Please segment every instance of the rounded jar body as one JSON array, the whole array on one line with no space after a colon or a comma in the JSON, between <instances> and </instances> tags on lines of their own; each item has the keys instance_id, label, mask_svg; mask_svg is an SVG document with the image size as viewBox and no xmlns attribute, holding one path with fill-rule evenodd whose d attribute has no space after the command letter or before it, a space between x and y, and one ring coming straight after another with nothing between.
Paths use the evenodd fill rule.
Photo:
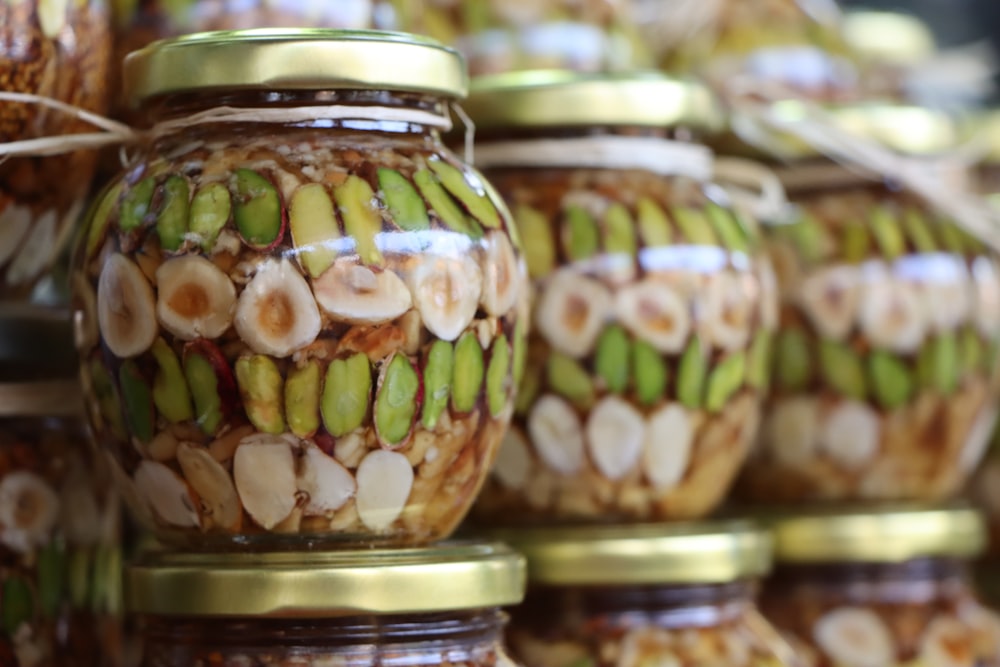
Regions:
<instances>
[{"instance_id":1,"label":"rounded jar body","mask_svg":"<svg viewBox=\"0 0 1000 667\"><path fill-rule=\"evenodd\" d=\"M514 657L527 667L565 667L569 665L589 665L593 667L637 667L656 664L759 666L784 666L801 664L788 646L757 610L752 599L752 585L744 581L728 584L701 585L549 588L541 587L530 589L523 605L513 611L508 640Z\"/></svg>"},{"instance_id":2,"label":"rounded jar body","mask_svg":"<svg viewBox=\"0 0 1000 667\"><path fill-rule=\"evenodd\" d=\"M777 326L773 273L760 251L755 229L715 199L717 190L688 176L665 176L639 169L591 168L491 168L486 171L513 211L524 242L533 287L534 309L525 375L521 382L514 422L476 509L484 521L503 523L617 519L631 521L701 517L721 503L756 437L772 332ZM664 137L659 131L646 130L652 142Z\"/></svg>"},{"instance_id":3,"label":"rounded jar body","mask_svg":"<svg viewBox=\"0 0 1000 667\"><path fill-rule=\"evenodd\" d=\"M101 667L121 665L122 640L120 623L121 593L120 509L118 495L110 487L103 458L96 459L78 419L28 417L3 419L0 440L0 607L4 624L0 632L0 663L14 667L36 667L59 664Z\"/></svg>"},{"instance_id":4,"label":"rounded jar body","mask_svg":"<svg viewBox=\"0 0 1000 667\"><path fill-rule=\"evenodd\" d=\"M980 604L969 589L962 566L954 560L933 558L889 564L869 563L793 565L779 567L765 584L761 601L761 609L771 622L817 667L854 664L995 665L1000 661L1000 618Z\"/></svg>"},{"instance_id":5,"label":"rounded jar body","mask_svg":"<svg viewBox=\"0 0 1000 667\"><path fill-rule=\"evenodd\" d=\"M781 295L781 328L776 341L772 385L760 445L748 462L739 490L746 498L770 502L809 500L939 500L956 494L984 454L996 417L997 344L1000 326L1000 278L995 254L915 197L876 183L789 192L801 212L791 224L768 226L767 243L778 278Z\"/></svg>"},{"instance_id":6,"label":"rounded jar body","mask_svg":"<svg viewBox=\"0 0 1000 667\"><path fill-rule=\"evenodd\" d=\"M211 664L220 667L367 667L374 664L408 666L441 665L448 667L515 667L502 646L502 632L505 616L497 610L381 616L348 616L330 619L292 619L144 617L141 624L143 651L142 667L186 667L193 665Z\"/></svg>"},{"instance_id":7,"label":"rounded jar body","mask_svg":"<svg viewBox=\"0 0 1000 667\"><path fill-rule=\"evenodd\" d=\"M105 0L65 3L46 0L31 0L0 5L0 81L5 92L37 95L103 114L108 101L107 75L111 54L109 11ZM83 209L94 172L96 157L95 151L79 151L52 157L12 157L0 164L0 296L24 299L57 259ZM70 115L33 103L3 101L0 105L0 142L5 143L93 131L92 126Z\"/></svg>"},{"instance_id":8,"label":"rounded jar body","mask_svg":"<svg viewBox=\"0 0 1000 667\"><path fill-rule=\"evenodd\" d=\"M499 0L470 3L457 0L387 0L384 5L392 8L388 14L397 28L431 36L460 50L466 58L473 76L519 70L546 69L566 69L581 72L606 72L648 66L651 62L632 25L632 0L587 0L583 2L555 0L516 4Z\"/></svg>"},{"instance_id":9,"label":"rounded jar body","mask_svg":"<svg viewBox=\"0 0 1000 667\"><path fill-rule=\"evenodd\" d=\"M345 543L419 544L447 537L462 518L484 478L512 412L514 369L523 360L523 266L506 210L479 175L444 148L436 131L414 122L305 120L294 125L273 122L194 125L144 147L101 196L75 254L74 297L82 327L78 339L96 439L112 453L127 500L161 540L194 548L265 547ZM367 104L441 114L439 99L374 91L282 94L283 103L319 109L326 105L356 105L363 120ZM267 109L267 94L229 97L226 103ZM218 100L202 98L195 105L215 105Z\"/></svg>"}]
</instances>

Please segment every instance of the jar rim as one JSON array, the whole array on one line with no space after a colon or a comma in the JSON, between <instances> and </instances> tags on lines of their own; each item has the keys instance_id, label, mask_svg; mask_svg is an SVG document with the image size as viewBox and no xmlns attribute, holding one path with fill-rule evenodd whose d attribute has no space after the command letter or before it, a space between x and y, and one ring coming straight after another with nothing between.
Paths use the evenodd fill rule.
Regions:
<instances>
[{"instance_id":1,"label":"jar rim","mask_svg":"<svg viewBox=\"0 0 1000 667\"><path fill-rule=\"evenodd\" d=\"M148 98L174 93L233 89L248 90L382 90L431 94L449 98L462 98L467 94L468 76L464 60L458 52L432 39L401 32L362 30L257 28L244 30L204 32L156 41L126 56L123 70L124 92L129 105L135 107Z\"/></svg>"},{"instance_id":2,"label":"jar rim","mask_svg":"<svg viewBox=\"0 0 1000 667\"><path fill-rule=\"evenodd\" d=\"M560 70L535 70L483 76L473 79L469 99L462 105L477 127L496 129L597 126L641 126L664 127L683 125L696 128L717 129L722 121L721 109L717 99L706 86L698 81L667 76L656 72L639 72L624 74L596 74L576 73Z\"/></svg>"},{"instance_id":3,"label":"jar rim","mask_svg":"<svg viewBox=\"0 0 1000 667\"><path fill-rule=\"evenodd\" d=\"M968 506L928 507L900 505L874 509L870 507L847 509L800 511L794 515L781 513L760 516L771 528L774 535L776 563L781 564L804 564L849 562L900 563L919 558L940 557L970 558L982 553L986 543L985 523L980 513Z\"/></svg>"},{"instance_id":4,"label":"jar rim","mask_svg":"<svg viewBox=\"0 0 1000 667\"><path fill-rule=\"evenodd\" d=\"M169 616L222 617L335 617L369 614L429 613L489 608L517 604L523 599L525 583L525 559L503 544L489 543L455 542L428 548L326 552L217 553L184 553L150 549L125 570L126 605L132 613Z\"/></svg>"},{"instance_id":5,"label":"jar rim","mask_svg":"<svg viewBox=\"0 0 1000 667\"><path fill-rule=\"evenodd\" d=\"M530 583L560 586L590 585L720 584L761 577L771 569L771 539L767 531L749 521L732 520L694 523L527 528L497 532L497 536L525 555L528 563L528 575Z\"/></svg>"}]
</instances>

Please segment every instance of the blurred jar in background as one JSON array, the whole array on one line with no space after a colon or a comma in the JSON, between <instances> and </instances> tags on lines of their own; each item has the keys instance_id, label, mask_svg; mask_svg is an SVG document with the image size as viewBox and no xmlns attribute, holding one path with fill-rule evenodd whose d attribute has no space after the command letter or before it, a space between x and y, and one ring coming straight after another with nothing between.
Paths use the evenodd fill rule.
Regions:
<instances>
[{"instance_id":1,"label":"blurred jar in background","mask_svg":"<svg viewBox=\"0 0 1000 667\"><path fill-rule=\"evenodd\" d=\"M107 77L111 48L108 7L105 0L83 0L77 1L27 0L0 3L0 90L39 95L98 113L105 113L109 93ZM80 151L52 157L18 157L0 161L0 298L27 298L35 284L57 259L83 209L94 171L97 151ZM2 101L0 105L0 143L93 131L91 126L71 116L36 104Z\"/></svg>"},{"instance_id":2,"label":"blurred jar in background","mask_svg":"<svg viewBox=\"0 0 1000 667\"><path fill-rule=\"evenodd\" d=\"M730 667L788 667L802 663L755 608L756 580L770 568L770 542L766 534L744 522L711 523L652 526L520 530L504 536L528 558L529 584L524 604L512 609L508 640L513 656L527 667L635 667L681 665L692 667L723 665Z\"/></svg>"},{"instance_id":3,"label":"blurred jar in background","mask_svg":"<svg viewBox=\"0 0 1000 667\"><path fill-rule=\"evenodd\" d=\"M896 509L890 510L856 510L840 514L819 514L775 519L774 523L776 568L762 590L761 608L766 616L819 667L854 665L994 666L1000 663L1000 618L979 603L968 581L965 561L981 551L985 537L980 517L970 509Z\"/></svg>"},{"instance_id":4,"label":"blurred jar in background","mask_svg":"<svg viewBox=\"0 0 1000 667\"><path fill-rule=\"evenodd\" d=\"M9 307L0 312L0 554L0 665L15 667L66 665L77 667L115 667L121 664L120 597L121 555L119 543L120 508L116 494L111 489L102 461L88 442L83 421L83 401L76 374L68 312Z\"/></svg>"},{"instance_id":5,"label":"blurred jar in background","mask_svg":"<svg viewBox=\"0 0 1000 667\"><path fill-rule=\"evenodd\" d=\"M632 69L650 65L651 61L633 26L631 0L388 0L380 4L377 14L381 26L425 34L459 49L467 59L471 75L476 75L516 70L560 68L583 72L597 72Z\"/></svg>"}]
</instances>

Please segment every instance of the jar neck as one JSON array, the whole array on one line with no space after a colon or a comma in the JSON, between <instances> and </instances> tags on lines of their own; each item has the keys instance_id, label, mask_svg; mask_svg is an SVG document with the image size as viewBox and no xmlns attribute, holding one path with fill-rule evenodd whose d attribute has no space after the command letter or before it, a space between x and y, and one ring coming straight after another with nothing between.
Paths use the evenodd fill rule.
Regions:
<instances>
[{"instance_id":1,"label":"jar neck","mask_svg":"<svg viewBox=\"0 0 1000 667\"><path fill-rule=\"evenodd\" d=\"M529 589L523 608L525 613L515 617L519 624L532 623L550 627L554 622L576 622L599 617L604 625L630 627L638 620L647 625L665 628L699 626L715 626L739 617L753 606L757 585L749 580L724 584L702 585L659 585L612 587L536 587Z\"/></svg>"},{"instance_id":2,"label":"jar neck","mask_svg":"<svg viewBox=\"0 0 1000 667\"><path fill-rule=\"evenodd\" d=\"M671 139L681 141L694 141L694 135L683 128L668 128L644 126L624 125L607 126L595 125L596 126L570 127L520 128L518 127L477 129L476 136L477 142L485 143L516 140L563 139L597 138L606 137L636 137L660 139Z\"/></svg>"},{"instance_id":3,"label":"jar neck","mask_svg":"<svg viewBox=\"0 0 1000 667\"><path fill-rule=\"evenodd\" d=\"M473 611L424 614L337 617L322 619L290 618L208 618L145 616L141 618L142 639L147 652L171 648L184 648L196 654L200 649L212 649L225 653L230 650L274 649L283 650L309 647L349 654L356 650L369 652L375 645L381 650L394 646L402 649L432 644L439 650L459 649L465 651L490 648L499 643L507 615L495 609Z\"/></svg>"},{"instance_id":4,"label":"jar neck","mask_svg":"<svg viewBox=\"0 0 1000 667\"><path fill-rule=\"evenodd\" d=\"M446 117L448 113L445 101L439 97L421 94L376 90L269 91L245 90L193 92L169 94L147 101L140 110L135 121L143 128L150 128L159 123L184 119L209 110L224 107L246 110L316 109L316 118L310 118L308 112L287 123L270 120L264 124L279 127L297 127L423 136L440 139L438 128L413 120L388 120L371 113L371 108L376 107L424 112ZM358 107L358 118L334 119L323 116L322 109L333 106ZM187 128L176 134L219 132L221 123L204 123ZM239 123L225 123L226 132L237 131L237 126L261 125L253 120Z\"/></svg>"},{"instance_id":5,"label":"jar neck","mask_svg":"<svg viewBox=\"0 0 1000 667\"><path fill-rule=\"evenodd\" d=\"M830 589L860 599L870 598L875 600L925 602L952 597L968 591L968 574L966 564L958 559L942 558L924 558L897 563L849 563L805 565L778 565L766 587L768 594L780 594L813 589Z\"/></svg>"}]
</instances>

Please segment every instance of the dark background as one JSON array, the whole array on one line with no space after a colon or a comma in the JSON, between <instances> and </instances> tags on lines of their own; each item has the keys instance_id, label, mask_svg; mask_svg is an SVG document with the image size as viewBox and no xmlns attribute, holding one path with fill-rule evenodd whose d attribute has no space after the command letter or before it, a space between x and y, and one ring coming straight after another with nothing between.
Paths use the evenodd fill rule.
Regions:
<instances>
[{"instance_id":1,"label":"dark background","mask_svg":"<svg viewBox=\"0 0 1000 667\"><path fill-rule=\"evenodd\" d=\"M842 0L841 4L848 8L860 7L908 12L921 17L933 31L938 45L943 48L958 46L984 40L991 40L995 51L1000 54L1000 0ZM1000 85L1000 72L996 79Z\"/></svg>"}]
</instances>

